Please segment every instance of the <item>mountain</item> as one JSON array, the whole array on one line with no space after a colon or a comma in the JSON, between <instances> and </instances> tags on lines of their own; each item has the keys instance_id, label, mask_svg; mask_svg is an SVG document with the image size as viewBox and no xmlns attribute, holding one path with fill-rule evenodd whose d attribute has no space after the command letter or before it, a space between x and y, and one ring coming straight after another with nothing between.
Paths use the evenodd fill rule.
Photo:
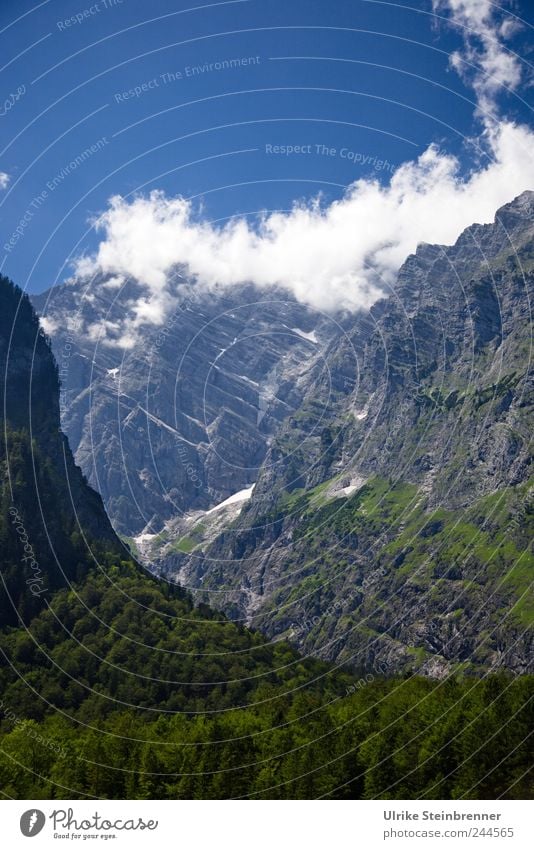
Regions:
<instances>
[{"instance_id":1,"label":"mountain","mask_svg":"<svg viewBox=\"0 0 534 849\"><path fill-rule=\"evenodd\" d=\"M149 553L161 570L214 605L271 636L291 639L304 651L373 673L421 672L439 678L461 668L476 672L500 667L522 672L534 670L531 537L532 533L531 425L532 419L531 310L534 269L534 193L527 192L497 212L494 224L467 228L454 246L421 245L402 267L392 296L375 304L369 315L356 316L350 329L331 342L324 355L328 368L320 373L309 373L302 403L281 425L270 445L252 495L238 516L198 515L170 526L151 542Z\"/></svg>"},{"instance_id":2,"label":"mountain","mask_svg":"<svg viewBox=\"0 0 534 849\"><path fill-rule=\"evenodd\" d=\"M100 493L115 528L128 538L161 530L165 522L191 510L208 509L254 483L271 438L283 420L301 406L304 376L317 365L323 345L338 330L335 322L297 303L282 291L259 292L249 285L217 292L200 292L181 278L163 324L144 325L141 332L123 333L143 298L143 290L131 279L118 289L115 277L73 281L32 298L35 307L42 317L59 364L62 387L62 421L77 461L90 482Z\"/></svg>"},{"instance_id":3,"label":"mountain","mask_svg":"<svg viewBox=\"0 0 534 849\"><path fill-rule=\"evenodd\" d=\"M122 722L123 740L138 722L140 738L153 730L149 720L176 716L172 734L217 736L220 723L209 723L209 716L243 708L239 721L253 726L257 716L265 723L271 712L261 714L264 700L280 711L291 710L302 689L302 706L326 704L355 680L316 661L303 659L285 642L270 645L263 637L230 622L205 606L195 607L184 591L156 580L135 563L111 527L99 495L92 490L73 460L68 442L60 429L58 368L30 300L6 278L0 277L0 364L2 371L2 492L0 514L2 594L0 600L0 712L3 757L0 761L1 786L13 797L55 796L68 786L75 796L129 794L124 782L119 782L113 741ZM94 773L84 766L96 732L98 737L95 749L110 766ZM59 739L72 745L72 761L58 763ZM223 757L237 757L241 745L230 737ZM49 729L44 737L37 729L43 724ZM136 748L145 757L151 746ZM218 792L231 791L219 781ZM17 756L18 769L6 751Z\"/></svg>"},{"instance_id":4,"label":"mountain","mask_svg":"<svg viewBox=\"0 0 534 849\"><path fill-rule=\"evenodd\" d=\"M194 606L185 591L157 580L127 558L104 513L102 503L74 464L59 422L59 386L56 366L29 300L5 278L0 278L0 336L3 378L2 417L3 442L0 567L6 592L0 610L0 791L9 798L320 798L530 798L529 753L525 743L532 725L532 677L490 676L482 681L459 677L443 682L372 675L361 680L316 660L302 658L286 641L269 642L259 634L231 622L205 605Z\"/></svg>"}]
</instances>

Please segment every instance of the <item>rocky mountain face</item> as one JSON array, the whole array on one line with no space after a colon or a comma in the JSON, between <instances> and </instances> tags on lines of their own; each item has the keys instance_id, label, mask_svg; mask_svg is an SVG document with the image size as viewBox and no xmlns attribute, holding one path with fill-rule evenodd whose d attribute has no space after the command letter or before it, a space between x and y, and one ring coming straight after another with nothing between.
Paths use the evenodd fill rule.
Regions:
<instances>
[{"instance_id":1,"label":"rocky mountain face","mask_svg":"<svg viewBox=\"0 0 534 849\"><path fill-rule=\"evenodd\" d=\"M290 637L304 650L332 660L342 660L368 673L419 670L438 677L454 669L505 667L521 672L533 669L531 580L534 566L529 547L532 514L531 459L532 377L530 369L532 284L534 279L534 193L527 192L497 213L494 225L470 226L452 247L421 245L400 271L394 294L375 305L369 315L355 317L348 332L341 331L322 353L326 368L307 371L301 404L281 424L266 453L251 498L225 522L221 514L195 515L151 542L150 557L159 560L159 568L227 612L275 637Z\"/></svg>"},{"instance_id":2,"label":"rocky mountain face","mask_svg":"<svg viewBox=\"0 0 534 849\"><path fill-rule=\"evenodd\" d=\"M283 421L300 408L310 374L323 370L322 351L338 330L337 323L291 300L285 291L262 293L247 285L228 291L201 293L180 278L180 287L162 323L143 326L141 334L118 340L118 331L142 297L142 291L132 279L118 289L114 278L89 281L78 280L33 298L51 340L62 384L62 422L77 460L90 482L101 494L116 530L129 537L160 532L166 523L192 511L207 510L254 483L272 437Z\"/></svg>"},{"instance_id":3,"label":"rocky mountain face","mask_svg":"<svg viewBox=\"0 0 534 849\"><path fill-rule=\"evenodd\" d=\"M177 586L158 580L127 558L106 517L100 497L87 486L59 427L59 385L52 353L28 299L4 278L0 278L0 364L3 374L0 521L0 785L6 798L51 799L66 790L75 799L398 798L432 797L481 799L530 798L528 734L532 727L532 678L493 675L476 682L457 677L445 682L367 676L365 680L313 658L303 658L284 640L273 641L230 621L205 605L193 606L190 596ZM205 530L191 529L198 538L229 526L246 500L248 490L205 512ZM348 503L336 484L305 492L315 515L322 499L327 506L335 489L340 500ZM327 520L330 532L343 532L336 514ZM369 493L361 503L367 518L373 513Z\"/></svg>"}]
</instances>

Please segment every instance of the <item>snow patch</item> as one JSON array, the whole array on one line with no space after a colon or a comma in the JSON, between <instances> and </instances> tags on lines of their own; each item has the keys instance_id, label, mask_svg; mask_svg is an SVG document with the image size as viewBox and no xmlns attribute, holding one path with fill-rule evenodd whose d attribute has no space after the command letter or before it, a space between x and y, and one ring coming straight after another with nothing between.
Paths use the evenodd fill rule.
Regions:
<instances>
[{"instance_id":1,"label":"snow patch","mask_svg":"<svg viewBox=\"0 0 534 849\"><path fill-rule=\"evenodd\" d=\"M325 493L327 497L332 498L349 497L362 487L366 483L366 479L357 474L353 474L350 478L348 476L341 480L339 479L335 480Z\"/></svg>"},{"instance_id":2,"label":"snow patch","mask_svg":"<svg viewBox=\"0 0 534 849\"><path fill-rule=\"evenodd\" d=\"M107 369L107 373L112 379L116 379L117 376L119 372L119 369L120 368L116 367L111 369Z\"/></svg>"},{"instance_id":3,"label":"snow patch","mask_svg":"<svg viewBox=\"0 0 534 849\"><path fill-rule=\"evenodd\" d=\"M315 331L309 332L305 332L298 328L291 328L292 331L301 337L317 345L319 340L318 341Z\"/></svg>"},{"instance_id":4,"label":"snow patch","mask_svg":"<svg viewBox=\"0 0 534 849\"><path fill-rule=\"evenodd\" d=\"M149 412L140 405L138 405L138 409L145 414L150 421L159 426L174 434L178 439L196 448L197 447L196 443L191 442L184 437L174 428L154 415ZM125 421L127 423L129 415ZM134 413L135 409L131 412Z\"/></svg>"},{"instance_id":5,"label":"snow patch","mask_svg":"<svg viewBox=\"0 0 534 849\"><path fill-rule=\"evenodd\" d=\"M235 344L238 338L239 337L234 337L234 338L231 344L224 348L220 349L219 353L216 356L212 364L213 365L215 365L220 358Z\"/></svg>"},{"instance_id":6,"label":"snow patch","mask_svg":"<svg viewBox=\"0 0 534 849\"><path fill-rule=\"evenodd\" d=\"M234 375L238 378L243 380L249 384L255 387L259 385L258 381L255 381L245 375Z\"/></svg>"},{"instance_id":7,"label":"snow patch","mask_svg":"<svg viewBox=\"0 0 534 849\"><path fill-rule=\"evenodd\" d=\"M230 505L248 501L252 495L255 484L252 485L252 486L237 492L232 495L219 504L207 511L206 514L207 515L220 510Z\"/></svg>"}]
</instances>

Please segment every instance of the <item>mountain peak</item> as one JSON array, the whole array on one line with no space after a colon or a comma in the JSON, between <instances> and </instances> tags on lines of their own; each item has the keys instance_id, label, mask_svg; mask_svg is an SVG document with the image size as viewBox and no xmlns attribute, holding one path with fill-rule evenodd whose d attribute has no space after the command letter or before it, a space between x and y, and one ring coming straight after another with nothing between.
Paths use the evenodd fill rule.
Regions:
<instances>
[{"instance_id":1,"label":"mountain peak","mask_svg":"<svg viewBox=\"0 0 534 849\"><path fill-rule=\"evenodd\" d=\"M519 220L527 220L534 224L534 191L530 190L526 190L510 202L506 204L496 211L494 222L503 224L508 221L510 225Z\"/></svg>"}]
</instances>

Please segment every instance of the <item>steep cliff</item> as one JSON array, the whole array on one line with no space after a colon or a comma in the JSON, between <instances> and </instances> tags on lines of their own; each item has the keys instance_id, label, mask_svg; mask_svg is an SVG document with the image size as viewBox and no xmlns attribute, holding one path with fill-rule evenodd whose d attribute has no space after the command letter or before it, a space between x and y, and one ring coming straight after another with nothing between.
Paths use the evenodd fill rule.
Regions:
<instances>
[{"instance_id":1,"label":"steep cliff","mask_svg":"<svg viewBox=\"0 0 534 849\"><path fill-rule=\"evenodd\" d=\"M0 594L0 617L3 624L16 624L20 615L25 621L45 606L53 591L86 573L91 563L91 553L97 559L104 550L112 555L124 551L108 520L100 496L87 485L80 470L75 464L66 439L60 429L58 373L53 355L28 298L5 277L0 277L0 353L2 438L0 443L1 481L0 506L0 532L2 583Z\"/></svg>"},{"instance_id":2,"label":"steep cliff","mask_svg":"<svg viewBox=\"0 0 534 849\"><path fill-rule=\"evenodd\" d=\"M91 484L99 491L116 529L128 537L161 530L165 522L193 509L207 509L255 482L271 438L283 420L300 406L303 396L302 381L338 328L335 322L295 302L282 291L259 292L248 285L230 291L202 292L181 279L163 321L146 325L126 338L116 330L127 324L141 295L138 285L130 279L118 291L112 278L90 280L77 280L33 298L33 303L44 320L59 367L62 390L62 422L76 458Z\"/></svg>"},{"instance_id":3,"label":"steep cliff","mask_svg":"<svg viewBox=\"0 0 534 849\"><path fill-rule=\"evenodd\" d=\"M387 671L417 669L436 676L463 665L474 670L498 665L521 671L532 668L532 558L529 548L532 516L531 461L532 375L530 370L532 285L534 278L534 194L528 191L496 214L495 224L469 227L452 247L424 245L401 268L393 295L373 306L370 315L356 317L351 331L339 337L325 354L328 370L310 376L301 408L283 424L263 463L252 498L235 521L215 536L190 528L188 552L164 540L159 567L215 604L274 636L290 636L305 650L332 659L344 658L357 667Z\"/></svg>"}]
</instances>

